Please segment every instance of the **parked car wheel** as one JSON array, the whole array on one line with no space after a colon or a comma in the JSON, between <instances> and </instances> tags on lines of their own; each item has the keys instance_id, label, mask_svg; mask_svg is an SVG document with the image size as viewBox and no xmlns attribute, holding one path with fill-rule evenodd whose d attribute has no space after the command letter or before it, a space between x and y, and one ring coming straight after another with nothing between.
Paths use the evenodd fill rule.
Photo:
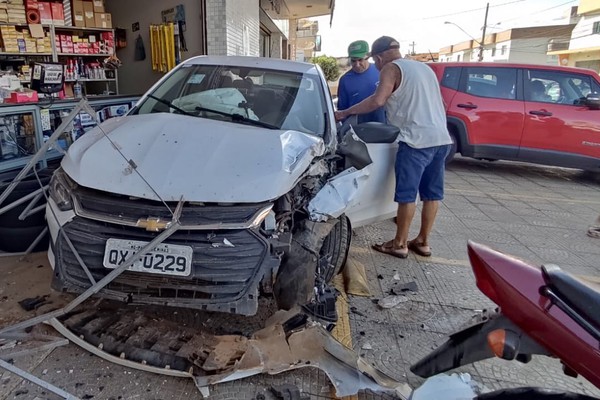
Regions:
<instances>
[{"instance_id":1,"label":"parked car wheel","mask_svg":"<svg viewBox=\"0 0 600 400\"><path fill-rule=\"evenodd\" d=\"M457 142L456 134L454 130L450 130L449 132L452 140L452 145L451 143L450 149L446 157L445 164L448 165L454 158L458 149Z\"/></svg>"}]
</instances>

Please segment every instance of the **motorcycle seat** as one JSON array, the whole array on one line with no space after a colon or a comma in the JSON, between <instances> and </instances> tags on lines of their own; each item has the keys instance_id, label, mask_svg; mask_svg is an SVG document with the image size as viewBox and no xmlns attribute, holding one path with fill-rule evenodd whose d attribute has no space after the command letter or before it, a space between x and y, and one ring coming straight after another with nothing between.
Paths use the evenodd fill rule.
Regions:
<instances>
[{"instance_id":1,"label":"motorcycle seat","mask_svg":"<svg viewBox=\"0 0 600 400\"><path fill-rule=\"evenodd\" d=\"M543 265L542 270L545 281L551 286L559 297L568 304L587 321L598 329L600 329L600 285L590 282L585 282L564 271L559 267L555 265Z\"/></svg>"}]
</instances>

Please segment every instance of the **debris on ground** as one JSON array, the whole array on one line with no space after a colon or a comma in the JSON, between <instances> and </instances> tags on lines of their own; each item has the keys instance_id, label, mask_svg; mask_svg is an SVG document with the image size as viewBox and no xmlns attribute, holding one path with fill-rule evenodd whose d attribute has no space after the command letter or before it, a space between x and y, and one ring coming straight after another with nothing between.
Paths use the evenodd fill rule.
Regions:
<instances>
[{"instance_id":1,"label":"debris on ground","mask_svg":"<svg viewBox=\"0 0 600 400\"><path fill-rule=\"evenodd\" d=\"M378 304L379 306L385 309L393 308L397 306L402 303L406 302L410 299L402 295L390 295L380 300L379 299Z\"/></svg>"},{"instance_id":2,"label":"debris on ground","mask_svg":"<svg viewBox=\"0 0 600 400\"><path fill-rule=\"evenodd\" d=\"M350 307L350 311L355 314L363 317L367 317L366 314L365 314L357 309L355 306L351 306L353 307Z\"/></svg>"},{"instance_id":3,"label":"debris on ground","mask_svg":"<svg viewBox=\"0 0 600 400\"><path fill-rule=\"evenodd\" d=\"M306 396L301 396L301 392L297 386L289 384L285 384L281 385L275 385L271 386L271 390L274 395L276 399L285 400L310 400L310 397Z\"/></svg>"},{"instance_id":4,"label":"debris on ground","mask_svg":"<svg viewBox=\"0 0 600 400\"><path fill-rule=\"evenodd\" d=\"M342 275L344 280L345 293L353 295L367 297L371 296L371 292L369 286L366 271L364 264L358 261L358 257L351 247L347 261L342 271Z\"/></svg>"},{"instance_id":5,"label":"debris on ground","mask_svg":"<svg viewBox=\"0 0 600 400\"><path fill-rule=\"evenodd\" d=\"M427 379L421 386L414 390L410 398L412 400L428 400L432 399L441 400L470 400L479 395L487 391L484 386L474 381L468 373L462 373L449 375L443 374L436 375Z\"/></svg>"},{"instance_id":6,"label":"debris on ground","mask_svg":"<svg viewBox=\"0 0 600 400\"><path fill-rule=\"evenodd\" d=\"M390 294L395 295L399 295L403 294L407 292L416 292L419 290L415 281L409 281L411 282L402 283L396 282L392 288L390 290Z\"/></svg>"},{"instance_id":7,"label":"debris on ground","mask_svg":"<svg viewBox=\"0 0 600 400\"><path fill-rule=\"evenodd\" d=\"M51 302L47 300L49 296L50 295L45 295L41 296L37 296L33 298L26 298L18 302L19 305L26 311L31 311L36 309L44 305L48 304L52 303Z\"/></svg>"},{"instance_id":8,"label":"debris on ground","mask_svg":"<svg viewBox=\"0 0 600 400\"><path fill-rule=\"evenodd\" d=\"M354 352L334 339L321 323L314 321L297 309L289 311L278 311L267 320L264 327L248 336L233 334L220 335L202 332L165 320L152 319L152 324L148 323L147 316L137 310L107 308L84 310L68 314L62 320L50 319L51 325L63 335L74 343L110 362L151 372L192 378L204 397L209 395L208 389L211 385L243 378L262 373L275 374L300 368L310 367L322 369L333 384L337 396L342 397L357 394L360 389L399 395L403 399L408 398L409 388L373 367Z\"/></svg>"}]
</instances>

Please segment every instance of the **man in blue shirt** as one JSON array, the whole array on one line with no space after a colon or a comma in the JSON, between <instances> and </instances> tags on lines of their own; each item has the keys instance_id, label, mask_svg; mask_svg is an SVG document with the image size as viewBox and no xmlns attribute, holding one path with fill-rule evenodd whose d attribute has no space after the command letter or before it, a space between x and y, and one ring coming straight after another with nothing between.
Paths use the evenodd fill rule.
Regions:
<instances>
[{"instance_id":1,"label":"man in blue shirt","mask_svg":"<svg viewBox=\"0 0 600 400\"><path fill-rule=\"evenodd\" d=\"M350 59L352 68L340 78L338 86L338 102L337 107L340 111L346 109L360 102L373 94L377 87L379 79L379 72L375 66L368 62L369 46L366 41L360 40L351 43L348 48L348 55ZM358 123L373 121L386 123L384 108L382 107L366 114L358 115Z\"/></svg>"}]
</instances>

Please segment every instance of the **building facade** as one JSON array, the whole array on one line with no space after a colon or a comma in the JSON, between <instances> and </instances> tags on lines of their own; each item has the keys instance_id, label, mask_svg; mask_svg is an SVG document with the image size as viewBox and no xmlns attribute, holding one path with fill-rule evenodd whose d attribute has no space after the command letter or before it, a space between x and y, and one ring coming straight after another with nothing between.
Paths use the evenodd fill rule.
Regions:
<instances>
[{"instance_id":1,"label":"building facade","mask_svg":"<svg viewBox=\"0 0 600 400\"><path fill-rule=\"evenodd\" d=\"M475 62L480 60L480 52L483 51L482 61L491 62L501 62L543 64L555 65L558 61L558 56L548 53L548 46L553 41L568 41L576 24L567 25L556 25L533 27L515 28L487 35L482 42L471 40L445 47L440 50L439 60L443 62L455 61L466 62Z\"/></svg>"},{"instance_id":2,"label":"building facade","mask_svg":"<svg viewBox=\"0 0 600 400\"><path fill-rule=\"evenodd\" d=\"M572 32L567 48L563 49L559 49L549 48L548 54L558 57L560 65L587 68L592 69L600 73L600 0L580 0L577 12L580 17L579 21Z\"/></svg>"}]
</instances>

